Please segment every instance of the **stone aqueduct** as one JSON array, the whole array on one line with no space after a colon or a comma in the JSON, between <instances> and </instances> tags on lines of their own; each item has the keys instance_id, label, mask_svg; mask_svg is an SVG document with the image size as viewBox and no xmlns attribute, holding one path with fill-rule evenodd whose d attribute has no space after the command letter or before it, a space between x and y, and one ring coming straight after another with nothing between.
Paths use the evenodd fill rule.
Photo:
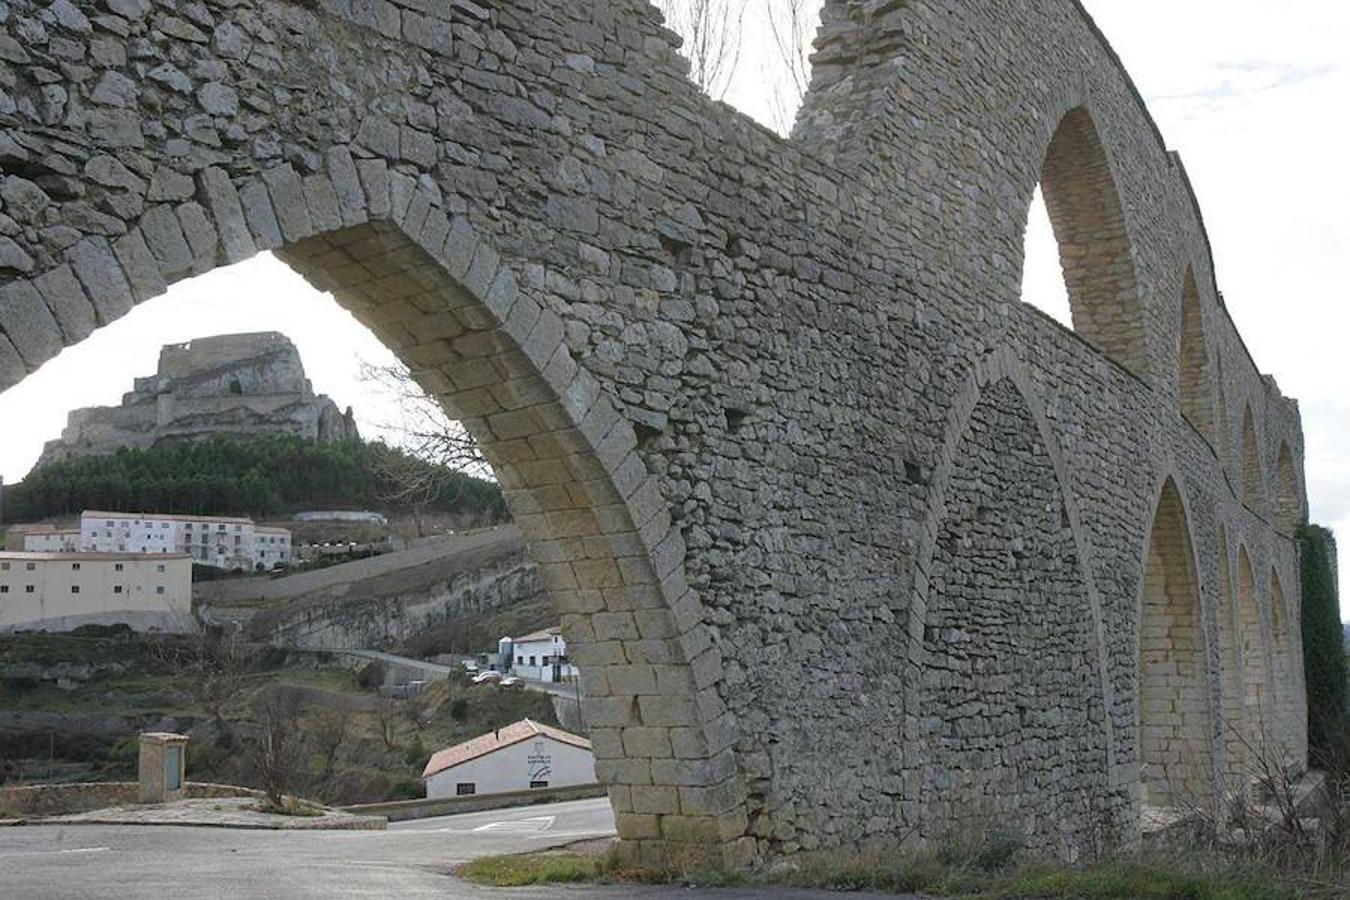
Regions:
<instances>
[{"instance_id":1,"label":"stone aqueduct","mask_svg":"<svg viewBox=\"0 0 1350 900\"><path fill-rule=\"evenodd\" d=\"M1299 411L1252 362L1219 297L1204 227L1179 159L1169 152L1108 44L1073 0L828 0L817 44L814 81L792 140L783 140L695 90L657 13L642 0L6 0L0 8L0 390L176 281L271 250L366 323L469 428L493 463L585 671L588 722L627 853L643 859L706 853L728 863L997 827L1065 856L1137 836L1142 805L1188 802L1239 789L1257 747L1300 759L1305 747L1295 525L1305 517ZM1029 201L1040 182L1056 230L1076 327L1070 332L1020 300L1022 241Z\"/></svg>"}]
</instances>

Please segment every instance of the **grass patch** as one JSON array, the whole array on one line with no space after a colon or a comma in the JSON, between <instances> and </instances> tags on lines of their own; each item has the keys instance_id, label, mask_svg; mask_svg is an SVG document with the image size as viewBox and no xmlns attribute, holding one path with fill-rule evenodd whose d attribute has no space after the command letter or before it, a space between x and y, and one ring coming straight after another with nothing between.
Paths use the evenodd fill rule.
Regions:
<instances>
[{"instance_id":1,"label":"grass patch","mask_svg":"<svg viewBox=\"0 0 1350 900\"><path fill-rule=\"evenodd\" d=\"M245 808L258 812L276 815L307 818L324 816L324 809L310 802L289 795L283 798L280 805L276 804L265 798Z\"/></svg>"},{"instance_id":2,"label":"grass patch","mask_svg":"<svg viewBox=\"0 0 1350 900\"><path fill-rule=\"evenodd\" d=\"M476 884L503 887L517 887L531 885L604 881L611 873L607 858L573 853L551 853L545 854L510 855L479 858L456 868L457 875Z\"/></svg>"},{"instance_id":3,"label":"grass patch","mask_svg":"<svg viewBox=\"0 0 1350 900\"><path fill-rule=\"evenodd\" d=\"M455 874L473 883L486 886L511 887L557 883L662 883L703 887L724 887L740 885L781 886L850 892L915 893L968 900L1210 900L1291 900L1319 896L1254 872L1231 869L1208 871L1125 862L1106 862L1080 867L1037 865L1020 866L1003 871L988 871L947 864L934 857L923 857L896 863L870 864L861 861L746 873L696 873L622 869L609 855L596 856L569 852L485 857L459 866Z\"/></svg>"}]
</instances>

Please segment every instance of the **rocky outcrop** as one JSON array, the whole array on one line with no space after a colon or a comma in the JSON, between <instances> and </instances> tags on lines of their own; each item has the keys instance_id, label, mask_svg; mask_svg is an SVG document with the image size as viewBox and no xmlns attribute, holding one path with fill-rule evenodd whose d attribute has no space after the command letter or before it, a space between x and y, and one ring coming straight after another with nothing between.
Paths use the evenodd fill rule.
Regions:
<instances>
[{"instance_id":1,"label":"rocky outcrop","mask_svg":"<svg viewBox=\"0 0 1350 900\"><path fill-rule=\"evenodd\" d=\"M112 453L122 447L145 448L171 442L196 440L219 434L289 434L318 440L331 441L360 438L350 408L344 414L326 395L315 395L295 345L283 334L268 332L214 336L162 347L156 375L135 379L133 390L123 396L121 406L84 408L71 412L61 438L47 443L39 465L75 457Z\"/></svg>"}]
</instances>

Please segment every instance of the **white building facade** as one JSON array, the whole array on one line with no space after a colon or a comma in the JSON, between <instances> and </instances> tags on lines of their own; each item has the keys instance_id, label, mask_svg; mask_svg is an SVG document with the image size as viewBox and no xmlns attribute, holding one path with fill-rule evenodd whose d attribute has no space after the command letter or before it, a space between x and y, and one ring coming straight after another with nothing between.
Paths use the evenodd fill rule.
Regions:
<instances>
[{"instance_id":1,"label":"white building facade","mask_svg":"<svg viewBox=\"0 0 1350 900\"><path fill-rule=\"evenodd\" d=\"M527 719L432 755L424 771L427 798L435 799L594 784L596 780L593 754L590 742L576 735Z\"/></svg>"},{"instance_id":2,"label":"white building facade","mask_svg":"<svg viewBox=\"0 0 1350 900\"><path fill-rule=\"evenodd\" d=\"M86 510L82 515L79 548L83 552L160 554L181 553L190 556L194 563L227 570L251 570L289 564L292 558L291 537L288 530L258 526L250 518L191 516L145 513L118 513Z\"/></svg>"},{"instance_id":3,"label":"white building facade","mask_svg":"<svg viewBox=\"0 0 1350 900\"><path fill-rule=\"evenodd\" d=\"M125 624L138 631L191 632L191 560L186 554L121 554L66 552L48 553L0 552L0 631L29 630L63 631L90 624L106 625Z\"/></svg>"},{"instance_id":4,"label":"white building facade","mask_svg":"<svg viewBox=\"0 0 1350 900\"><path fill-rule=\"evenodd\" d=\"M267 569L288 565L292 560L293 554L291 533L287 529L255 525L254 529L253 560L253 567Z\"/></svg>"},{"instance_id":5,"label":"white building facade","mask_svg":"<svg viewBox=\"0 0 1350 900\"><path fill-rule=\"evenodd\" d=\"M60 553L75 552L80 549L81 533L76 529L64 529L49 528L28 530L24 535L22 547L13 549L29 552L46 553Z\"/></svg>"},{"instance_id":6,"label":"white building facade","mask_svg":"<svg viewBox=\"0 0 1350 900\"><path fill-rule=\"evenodd\" d=\"M512 654L511 669L512 673L528 680L550 683L570 682L579 676L577 669L569 660L566 643L558 626L511 639Z\"/></svg>"}]
</instances>

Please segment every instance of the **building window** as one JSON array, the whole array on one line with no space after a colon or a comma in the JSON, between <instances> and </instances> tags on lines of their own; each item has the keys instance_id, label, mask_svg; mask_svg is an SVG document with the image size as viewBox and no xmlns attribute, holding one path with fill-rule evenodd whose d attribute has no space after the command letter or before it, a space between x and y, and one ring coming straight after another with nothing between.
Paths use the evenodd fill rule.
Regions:
<instances>
[{"instance_id":1,"label":"building window","mask_svg":"<svg viewBox=\"0 0 1350 900\"><path fill-rule=\"evenodd\" d=\"M537 665L537 658L535 655L531 655L529 665L533 667Z\"/></svg>"},{"instance_id":2,"label":"building window","mask_svg":"<svg viewBox=\"0 0 1350 900\"><path fill-rule=\"evenodd\" d=\"M119 594L123 593L123 585L114 585L114 593Z\"/></svg>"},{"instance_id":3,"label":"building window","mask_svg":"<svg viewBox=\"0 0 1350 900\"><path fill-rule=\"evenodd\" d=\"M31 594L35 592L35 588L34 585L25 585L25 593Z\"/></svg>"},{"instance_id":4,"label":"building window","mask_svg":"<svg viewBox=\"0 0 1350 900\"><path fill-rule=\"evenodd\" d=\"M123 563L115 563L115 571L119 572L123 571Z\"/></svg>"},{"instance_id":5,"label":"building window","mask_svg":"<svg viewBox=\"0 0 1350 900\"><path fill-rule=\"evenodd\" d=\"M9 593L9 585L0 585L0 594L5 594Z\"/></svg>"},{"instance_id":6,"label":"building window","mask_svg":"<svg viewBox=\"0 0 1350 900\"><path fill-rule=\"evenodd\" d=\"M549 782L545 780L543 781L531 781L529 785L530 789L548 788Z\"/></svg>"},{"instance_id":7,"label":"building window","mask_svg":"<svg viewBox=\"0 0 1350 900\"><path fill-rule=\"evenodd\" d=\"M159 586L155 589L157 594L161 595L165 593L165 589L163 586Z\"/></svg>"},{"instance_id":8,"label":"building window","mask_svg":"<svg viewBox=\"0 0 1350 900\"><path fill-rule=\"evenodd\" d=\"M455 786L455 797L466 797L472 794L478 793L478 786L477 782L469 781L462 781Z\"/></svg>"},{"instance_id":9,"label":"building window","mask_svg":"<svg viewBox=\"0 0 1350 900\"><path fill-rule=\"evenodd\" d=\"M75 585L71 587L71 594L80 594L80 585Z\"/></svg>"},{"instance_id":10,"label":"building window","mask_svg":"<svg viewBox=\"0 0 1350 900\"><path fill-rule=\"evenodd\" d=\"M523 666L524 664L524 656L517 656L516 660L517 664Z\"/></svg>"},{"instance_id":11,"label":"building window","mask_svg":"<svg viewBox=\"0 0 1350 900\"><path fill-rule=\"evenodd\" d=\"M34 571L36 566L34 562L28 562L25 567L27 571Z\"/></svg>"},{"instance_id":12,"label":"building window","mask_svg":"<svg viewBox=\"0 0 1350 900\"><path fill-rule=\"evenodd\" d=\"M156 566L157 572L164 573L166 569L164 564L160 564Z\"/></svg>"},{"instance_id":13,"label":"building window","mask_svg":"<svg viewBox=\"0 0 1350 900\"><path fill-rule=\"evenodd\" d=\"M0 564L0 571L10 571L10 563L6 562Z\"/></svg>"}]
</instances>

